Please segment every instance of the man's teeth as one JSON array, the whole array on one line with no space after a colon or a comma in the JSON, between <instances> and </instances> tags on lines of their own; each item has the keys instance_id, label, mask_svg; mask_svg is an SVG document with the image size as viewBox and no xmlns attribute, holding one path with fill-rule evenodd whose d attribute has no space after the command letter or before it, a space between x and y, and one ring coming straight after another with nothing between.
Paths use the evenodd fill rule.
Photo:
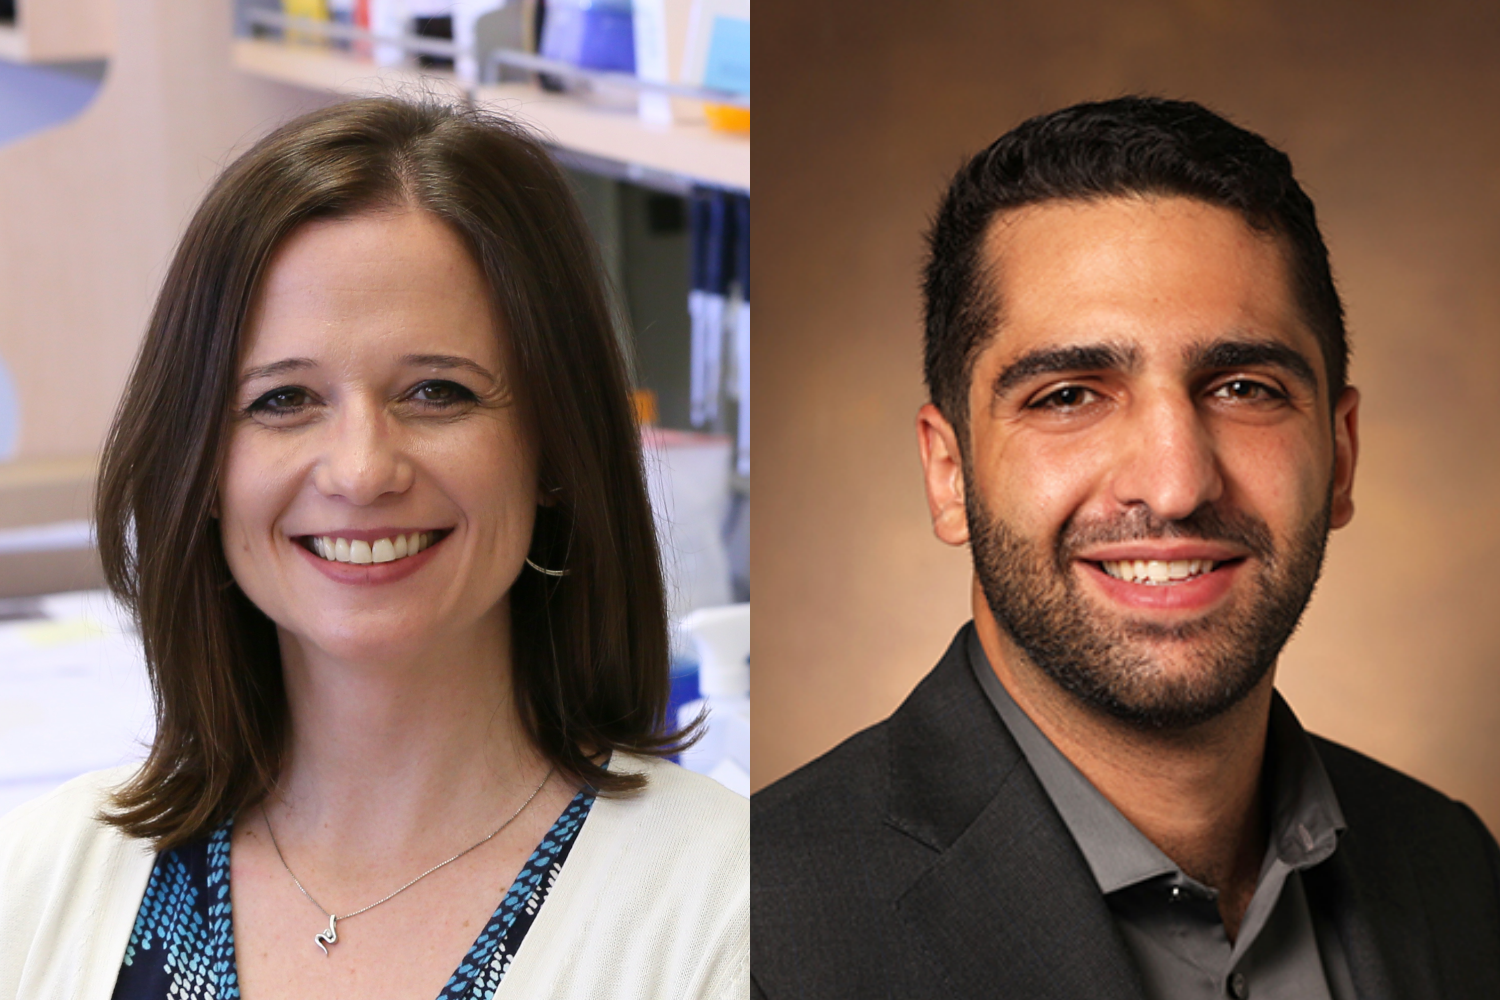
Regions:
<instances>
[{"instance_id":1,"label":"man's teeth","mask_svg":"<svg viewBox=\"0 0 1500 1000\"><path fill-rule=\"evenodd\" d=\"M1121 560L1117 561L1103 561L1101 565L1107 573L1113 577L1138 584L1157 585L1190 579L1211 571L1218 564L1210 560L1176 560L1172 561L1150 560Z\"/></svg>"},{"instance_id":2,"label":"man's teeth","mask_svg":"<svg viewBox=\"0 0 1500 1000\"><path fill-rule=\"evenodd\" d=\"M416 554L431 545L434 539L434 532L415 532L408 535L399 535L370 542L330 536L313 537L312 547L316 554L327 560L357 564L385 563Z\"/></svg>"}]
</instances>

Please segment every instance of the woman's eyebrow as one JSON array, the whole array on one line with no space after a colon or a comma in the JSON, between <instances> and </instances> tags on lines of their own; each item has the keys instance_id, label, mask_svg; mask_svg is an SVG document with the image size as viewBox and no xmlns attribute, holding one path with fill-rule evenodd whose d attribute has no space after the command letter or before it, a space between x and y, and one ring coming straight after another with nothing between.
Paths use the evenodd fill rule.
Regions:
<instances>
[{"instance_id":1,"label":"woman's eyebrow","mask_svg":"<svg viewBox=\"0 0 1500 1000\"><path fill-rule=\"evenodd\" d=\"M249 368L242 373L239 380L241 385L258 379L278 377L291 372L304 370L316 367L316 362L308 358L288 358L267 364Z\"/></svg>"},{"instance_id":2,"label":"woman's eyebrow","mask_svg":"<svg viewBox=\"0 0 1500 1000\"><path fill-rule=\"evenodd\" d=\"M459 369L469 371L486 379L492 383L498 383L497 377L487 369L475 362L462 356L421 354L419 355L408 355L403 358L404 363L412 366L442 369Z\"/></svg>"}]
</instances>

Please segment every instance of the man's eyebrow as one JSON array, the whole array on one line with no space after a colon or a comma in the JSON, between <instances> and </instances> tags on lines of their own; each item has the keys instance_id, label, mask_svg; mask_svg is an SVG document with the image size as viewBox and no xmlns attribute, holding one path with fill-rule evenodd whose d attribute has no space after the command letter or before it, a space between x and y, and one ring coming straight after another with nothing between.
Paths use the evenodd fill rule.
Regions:
<instances>
[{"instance_id":1,"label":"man's eyebrow","mask_svg":"<svg viewBox=\"0 0 1500 1000\"><path fill-rule=\"evenodd\" d=\"M316 362L307 358L289 358L248 369L242 373L239 380L241 385L258 379L275 378L296 371L304 370L316 367Z\"/></svg>"},{"instance_id":2,"label":"man's eyebrow","mask_svg":"<svg viewBox=\"0 0 1500 1000\"><path fill-rule=\"evenodd\" d=\"M1094 344L1039 348L1022 355L1003 368L994 380L992 394L994 398L1001 398L1022 383L1041 375L1071 372L1112 370L1125 371L1134 368L1138 360L1138 351L1131 346L1102 343Z\"/></svg>"},{"instance_id":3,"label":"man's eyebrow","mask_svg":"<svg viewBox=\"0 0 1500 1000\"><path fill-rule=\"evenodd\" d=\"M496 375L477 363L462 356L427 354L408 355L403 358L404 363L412 366L442 369L456 369L465 370L484 378L493 384L499 381Z\"/></svg>"},{"instance_id":4,"label":"man's eyebrow","mask_svg":"<svg viewBox=\"0 0 1500 1000\"><path fill-rule=\"evenodd\" d=\"M1254 339L1227 339L1193 346L1187 350L1187 362L1191 370L1223 370L1263 366L1279 368L1299 381L1310 391L1316 393L1318 386L1316 371L1311 362L1303 353L1283 343Z\"/></svg>"}]
</instances>

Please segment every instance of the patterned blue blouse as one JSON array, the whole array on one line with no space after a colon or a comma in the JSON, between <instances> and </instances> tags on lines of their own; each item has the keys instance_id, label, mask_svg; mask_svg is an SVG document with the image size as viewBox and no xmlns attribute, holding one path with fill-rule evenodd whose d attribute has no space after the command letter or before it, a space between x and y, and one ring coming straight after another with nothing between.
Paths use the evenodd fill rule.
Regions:
<instances>
[{"instance_id":1,"label":"patterned blue blouse","mask_svg":"<svg viewBox=\"0 0 1500 1000\"><path fill-rule=\"evenodd\" d=\"M202 840L158 854L113 993L114 1000L238 1000L239 996L229 893L231 820ZM490 1000L552 886L593 803L593 795L586 790L576 794L529 858L492 916L436 1000Z\"/></svg>"}]
</instances>

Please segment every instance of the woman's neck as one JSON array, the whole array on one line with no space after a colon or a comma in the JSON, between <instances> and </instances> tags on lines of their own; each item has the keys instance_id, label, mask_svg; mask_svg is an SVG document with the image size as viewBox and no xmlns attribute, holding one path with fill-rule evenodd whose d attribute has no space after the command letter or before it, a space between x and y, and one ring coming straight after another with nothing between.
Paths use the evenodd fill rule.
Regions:
<instances>
[{"instance_id":1,"label":"woman's neck","mask_svg":"<svg viewBox=\"0 0 1500 1000\"><path fill-rule=\"evenodd\" d=\"M497 826L531 791L548 771L546 763L527 738L512 694L509 633L497 617L463 633L450 634L412 654L369 662L342 661L285 634L282 638L282 657L291 725L286 758L277 788L265 803L279 831L310 846L324 840L339 842L346 857L352 852L388 857L393 853L424 853L435 838L446 844L471 834L477 838Z\"/></svg>"}]
</instances>

